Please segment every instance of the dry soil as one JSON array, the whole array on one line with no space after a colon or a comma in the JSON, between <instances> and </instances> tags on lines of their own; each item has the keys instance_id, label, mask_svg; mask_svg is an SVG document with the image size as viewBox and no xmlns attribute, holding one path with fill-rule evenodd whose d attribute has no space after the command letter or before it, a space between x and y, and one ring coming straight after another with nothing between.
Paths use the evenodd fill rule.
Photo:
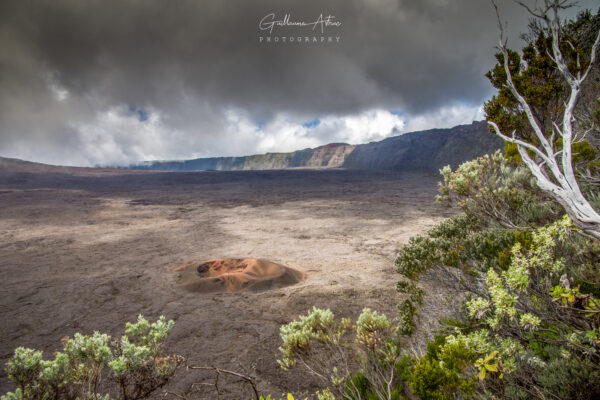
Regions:
<instances>
[{"instance_id":1,"label":"dry soil","mask_svg":"<svg viewBox=\"0 0 600 400\"><path fill-rule=\"evenodd\" d=\"M394 316L400 296L394 288L399 276L392 265L399 247L449 215L450 211L434 204L438 176L384 172L336 170L301 170L220 172L155 172L47 167L4 159L0 161L0 267L3 275L0 287L0 362L7 362L16 346L29 346L44 350L48 356L60 348L60 339L78 331L88 333L97 330L121 336L126 321L134 321L139 313L153 320L162 314L177 322L166 344L169 351L186 356L191 364L217 366L245 373L257 379L261 391L279 395L285 391L305 392L311 389L311 378L302 372L286 373L278 368L279 326L314 306L331 308L339 316L356 316L366 305ZM218 258L260 258L305 271L307 278L297 285L263 291L203 294L180 289L174 269L180 265ZM173 390L188 390L192 383L208 377L182 370L168 387ZM0 392L13 389L3 371L0 377ZM434 294L428 304L440 303Z\"/></svg>"}]
</instances>

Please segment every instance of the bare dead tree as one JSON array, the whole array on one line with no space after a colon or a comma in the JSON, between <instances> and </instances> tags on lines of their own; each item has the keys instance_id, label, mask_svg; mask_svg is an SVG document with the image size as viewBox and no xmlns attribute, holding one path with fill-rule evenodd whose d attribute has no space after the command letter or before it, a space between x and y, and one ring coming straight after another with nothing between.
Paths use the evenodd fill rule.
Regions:
<instances>
[{"instance_id":1,"label":"bare dead tree","mask_svg":"<svg viewBox=\"0 0 600 400\"><path fill-rule=\"evenodd\" d=\"M251 387L253 391L254 399L259 400L259 395L254 380L248 376L240 373L215 367L209 366L188 366L187 369L204 370L211 370L216 373L215 378L214 384L218 399L220 397L219 380L221 374L225 374L233 376L239 378L248 383Z\"/></svg>"},{"instance_id":2,"label":"bare dead tree","mask_svg":"<svg viewBox=\"0 0 600 400\"><path fill-rule=\"evenodd\" d=\"M191 366L189 365L185 368L192 370L198 370L211 371L215 372L214 378L213 382L197 382L191 385L193 386L210 386L214 387L217 400L221 399L222 391L221 393L220 381L221 375L227 375L232 376L241 380L241 382L245 382L249 384L252 389L254 399L259 400L260 398L256 385L255 379L241 373L212 366ZM189 393L178 393L170 391L166 391L164 396L174 396L174 397L186 400L190 399Z\"/></svg>"},{"instance_id":3,"label":"bare dead tree","mask_svg":"<svg viewBox=\"0 0 600 400\"><path fill-rule=\"evenodd\" d=\"M498 19L500 34L499 49L503 55L504 69L507 77L505 84L520 105L539 143L536 145L517 138L514 130L510 136L503 133L495 122L488 122L496 134L506 141L517 145L518 151L523 161L533 174L539 187L563 206L574 223L588 236L600 240L600 216L583 194L576 179L572 163L572 144L583 138L587 132L579 132L574 129L576 118L575 111L581 92L582 85L587 78L596 60L596 53L600 40L600 30L589 53L589 65L583 69L578 56L577 60L578 71L574 74L570 71L560 48L561 40L560 11L573 5L566 0L545 0L538 5L538 0L533 8L522 2L516 1L522 6L535 18L544 24L552 38L552 54L549 54L557 69L568 85L570 92L564 108L561 121L553 121L552 133L545 133L533 114L531 107L515 86L509 67L509 56L503 26L496 3L492 0ZM559 152L553 148L554 138L562 137L563 146Z\"/></svg>"}]
</instances>

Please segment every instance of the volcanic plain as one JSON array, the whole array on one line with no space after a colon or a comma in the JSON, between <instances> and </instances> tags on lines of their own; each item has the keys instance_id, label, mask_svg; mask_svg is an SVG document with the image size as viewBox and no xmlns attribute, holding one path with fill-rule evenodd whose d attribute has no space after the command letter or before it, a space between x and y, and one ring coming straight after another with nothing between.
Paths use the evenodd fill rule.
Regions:
<instances>
[{"instance_id":1,"label":"volcanic plain","mask_svg":"<svg viewBox=\"0 0 600 400\"><path fill-rule=\"evenodd\" d=\"M77 332L90 333L96 330L120 337L126 321L134 321L140 313L152 321L162 315L177 321L166 343L167 351L185 356L191 365L214 366L240 372L255 378L262 393L307 392L314 381L303 371L283 372L278 365L279 327L315 306L332 309L337 316L357 317L363 307L371 307L394 317L401 297L394 288L400 277L393 268L398 249L416 234L421 234L453 212L434 203L439 176L427 174L329 169L299 169L264 171L203 172L164 172L54 167L0 158L0 266L3 280L0 289L0 363L4 364L18 345L43 349L47 357L60 348L60 340ZM186 290L178 280L177 267L218 259L254 259L267 260L302 272L298 283L235 292ZM167 388L180 393L191 390L193 383L212 379L209 373L195 374L191 371L180 371ZM0 391L14 390L3 370L0 374ZM427 295L424 310L445 300ZM205 386L197 390L211 391L211 387Z\"/></svg>"}]
</instances>

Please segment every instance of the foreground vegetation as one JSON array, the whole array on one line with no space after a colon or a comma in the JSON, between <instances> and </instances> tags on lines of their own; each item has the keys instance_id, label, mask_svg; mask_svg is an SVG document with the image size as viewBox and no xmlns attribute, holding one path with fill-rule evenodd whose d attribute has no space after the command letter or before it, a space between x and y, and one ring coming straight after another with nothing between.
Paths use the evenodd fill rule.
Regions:
<instances>
[{"instance_id":1,"label":"foreground vegetation","mask_svg":"<svg viewBox=\"0 0 600 400\"><path fill-rule=\"evenodd\" d=\"M283 369L296 365L319 377L337 399L418 399L490 398L517 399L600 399L600 253L598 213L600 209L598 148L600 144L600 68L594 56L600 41L600 14L583 13L574 21L560 23L554 12L559 12L566 3L547 0L530 13L539 19L530 24L529 43L520 54L509 50L501 39L498 65L486 75L500 92L484 106L493 131L507 141L504 155L499 152L462 164L456 171L444 167L438 200L443 205L460 207L463 213L434 227L426 236L416 236L401 250L395 266L406 279L398 283L398 291L409 295L399 304L399 315L393 321L366 308L354 326L345 318L336 324L330 310L316 310L281 328ZM429 271L448 278L448 284L459 286L464 305L451 319L442 320L436 336L422 356L411 355L403 348L404 338L414 333L416 314L424 294L418 287L418 278ZM369 340L365 340L360 320L368 320ZM345 339L349 330L355 334L352 340Z\"/></svg>"},{"instance_id":2,"label":"foreground vegetation","mask_svg":"<svg viewBox=\"0 0 600 400\"><path fill-rule=\"evenodd\" d=\"M600 397L600 273L597 266L600 258L600 243L581 235L567 216L559 216L561 211L530 184L532 177L523 169L509 167L505 158L499 153L464 164L455 172L445 170L439 201L446 203L457 200L465 212L434 227L427 236L414 237L401 251L396 263L398 270L407 280L399 283L398 290L410 294L399 306L399 316L393 324L387 317L365 308L354 326L344 318L337 324L331 311L317 309L281 328L283 367L288 368L297 364L319 377L330 387L336 398L353 399L395 399L415 397L421 399L484 398L524 399L529 398L592 399ZM417 286L419 277L428 270L443 270L452 270L464 296L464 306L455 320L446 320L422 357L412 357L402 350L402 338L413 333L415 314L423 294ZM496 189L480 184L495 175ZM506 215L514 216L508 229ZM354 336L346 341L349 330ZM494 204L494 213L486 208Z\"/></svg>"},{"instance_id":3,"label":"foreground vegetation","mask_svg":"<svg viewBox=\"0 0 600 400\"><path fill-rule=\"evenodd\" d=\"M96 332L92 335L75 334L73 338L66 338L63 342L64 347L62 352L56 352L53 360L44 360L42 352L27 348L20 347L15 350L14 357L7 364L6 371L9 378L16 385L16 390L3 396L1 400L70 399L100 399L105 400L114 399L131 400L148 398L151 394L164 385L183 361L182 357L175 355L164 355L162 348L162 344L174 324L163 317L151 324L141 315L136 323L126 323L125 335L113 341L109 335Z\"/></svg>"}]
</instances>

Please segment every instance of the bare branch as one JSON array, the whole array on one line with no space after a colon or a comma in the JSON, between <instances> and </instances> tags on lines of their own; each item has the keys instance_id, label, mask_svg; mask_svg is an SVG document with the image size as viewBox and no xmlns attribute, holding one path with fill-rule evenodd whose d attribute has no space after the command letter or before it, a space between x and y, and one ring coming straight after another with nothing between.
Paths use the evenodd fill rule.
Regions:
<instances>
[{"instance_id":1,"label":"bare branch","mask_svg":"<svg viewBox=\"0 0 600 400\"><path fill-rule=\"evenodd\" d=\"M216 377L214 386L215 386L217 393L217 397L218 399L220 394L218 386L218 380L221 373L231 375L242 379L250 384L253 390L254 394L255 400L259 400L259 395L256 386L256 384L253 379L246 375L236 372L215 367L209 366L187 366L187 369L200 370L211 370L216 372Z\"/></svg>"},{"instance_id":2,"label":"bare branch","mask_svg":"<svg viewBox=\"0 0 600 400\"><path fill-rule=\"evenodd\" d=\"M533 9L531 8L525 3L521 1L516 1L517 5L518 4L527 10L532 16L543 19L545 14L548 11L542 11L537 8L537 7Z\"/></svg>"},{"instance_id":3,"label":"bare branch","mask_svg":"<svg viewBox=\"0 0 600 400\"><path fill-rule=\"evenodd\" d=\"M594 63L595 63L597 50L600 43L600 29L594 43L590 52L590 61L588 66L582 77L580 78L580 82L584 82L592 68Z\"/></svg>"},{"instance_id":4,"label":"bare branch","mask_svg":"<svg viewBox=\"0 0 600 400\"><path fill-rule=\"evenodd\" d=\"M500 49L503 55L504 69L507 77L506 82L506 86L517 100L523 109L526 115L530 125L532 127L537 138L540 142L546 154L551 155L553 150L534 116L530 106L522 95L518 91L513 81L509 65L509 54L506 45L506 41L503 40L504 36L504 30L501 23L499 11L494 1L492 0L492 3L495 9L498 21L498 25L500 30ZM546 160L554 175L559 174L558 168L552 163Z\"/></svg>"},{"instance_id":5,"label":"bare branch","mask_svg":"<svg viewBox=\"0 0 600 400\"><path fill-rule=\"evenodd\" d=\"M185 395L184 395L174 392L169 391L165 391L163 397L167 397L167 395L175 396L175 397L186 400L189 398Z\"/></svg>"},{"instance_id":6,"label":"bare branch","mask_svg":"<svg viewBox=\"0 0 600 400\"><path fill-rule=\"evenodd\" d=\"M561 137L563 137L563 134L560 128L556 122L554 121L552 121L553 127L554 127L554 131ZM553 140L552 141L553 143Z\"/></svg>"},{"instance_id":7,"label":"bare branch","mask_svg":"<svg viewBox=\"0 0 600 400\"><path fill-rule=\"evenodd\" d=\"M517 144L518 146L522 146L532 151L536 154L546 162L551 162L549 157L544 153L534 146L522 140L515 138L515 133L513 130L512 138L502 133L496 123L492 121L488 121L488 124L492 126L496 134L506 141Z\"/></svg>"},{"instance_id":8,"label":"bare branch","mask_svg":"<svg viewBox=\"0 0 600 400\"><path fill-rule=\"evenodd\" d=\"M516 1L532 15L545 22L552 39L552 53L550 57L561 75L571 89L563 112L561 127L556 121L552 121L552 131L549 141L533 114L529 104L516 88L510 71L509 54L504 37L504 30L496 3L492 0L497 17L500 33L499 48L504 58L503 65L506 76L505 85L516 99L524 112L531 127L540 145L535 145L515 137L515 133L510 137L502 133L494 122L489 122L495 133L507 142L515 143L523 161L535 177L538 185L563 206L575 224L587 235L600 240L600 215L583 195L575 176L572 163L572 144L582 139L590 129L583 133L574 132L575 110L580 94L582 84L588 76L595 62L597 49L600 44L600 30L590 52L590 62L582 75L580 70L581 64L578 57L577 78L572 74L560 49L560 25L559 11L572 6L567 0L544 0L544 6L532 8L522 1ZM555 152L553 146L555 135L562 136L562 151ZM529 150L539 157L537 161L530 156ZM552 181L545 171L546 167L552 173ZM573 43L567 42L573 49Z\"/></svg>"}]
</instances>

